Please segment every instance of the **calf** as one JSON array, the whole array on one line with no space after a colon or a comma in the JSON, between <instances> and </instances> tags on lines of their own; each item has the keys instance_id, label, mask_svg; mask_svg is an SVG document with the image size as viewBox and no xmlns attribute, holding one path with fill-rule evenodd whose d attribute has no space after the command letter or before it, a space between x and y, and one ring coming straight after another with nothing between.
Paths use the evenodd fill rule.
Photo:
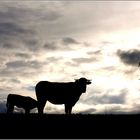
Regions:
<instances>
[{"instance_id":1,"label":"calf","mask_svg":"<svg viewBox=\"0 0 140 140\"><path fill-rule=\"evenodd\" d=\"M14 105L15 106L19 108L23 108L24 109L26 114L29 114L31 109L38 107L37 106L37 101L34 99L28 96L24 96L15 94L9 94L7 97L7 101L6 105L7 109L7 113L13 113L14 109Z\"/></svg>"}]
</instances>

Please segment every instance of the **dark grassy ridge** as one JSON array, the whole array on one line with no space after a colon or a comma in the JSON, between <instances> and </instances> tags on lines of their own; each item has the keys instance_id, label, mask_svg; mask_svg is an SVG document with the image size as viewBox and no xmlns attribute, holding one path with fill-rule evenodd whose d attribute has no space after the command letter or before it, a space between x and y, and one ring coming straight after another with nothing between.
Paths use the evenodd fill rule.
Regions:
<instances>
[{"instance_id":1,"label":"dark grassy ridge","mask_svg":"<svg viewBox=\"0 0 140 140\"><path fill-rule=\"evenodd\" d=\"M66 138L64 139L73 138L85 139L90 138L128 138L140 138L140 115L86 115L75 114L71 115L62 115L46 114L42 115L36 114L31 114L27 115L23 114L0 114L0 138L6 138L6 139L10 138L18 139L25 138L40 139L44 138L55 139L61 139Z\"/></svg>"}]
</instances>

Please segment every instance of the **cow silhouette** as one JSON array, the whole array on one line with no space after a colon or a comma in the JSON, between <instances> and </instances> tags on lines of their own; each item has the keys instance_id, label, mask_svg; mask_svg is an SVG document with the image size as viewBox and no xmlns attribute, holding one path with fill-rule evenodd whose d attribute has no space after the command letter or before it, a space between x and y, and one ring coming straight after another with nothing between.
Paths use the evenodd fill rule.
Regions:
<instances>
[{"instance_id":1,"label":"cow silhouette","mask_svg":"<svg viewBox=\"0 0 140 140\"><path fill-rule=\"evenodd\" d=\"M37 106L37 101L34 99L28 96L24 96L15 94L8 94L7 99L6 108L7 106L7 113L13 113L14 109L14 105L15 106L19 108L23 108L25 110L25 114L29 114L31 109L38 107Z\"/></svg>"},{"instance_id":2,"label":"cow silhouette","mask_svg":"<svg viewBox=\"0 0 140 140\"><path fill-rule=\"evenodd\" d=\"M35 89L36 95L38 102L38 112L39 114L43 114L44 106L45 108L46 101L48 101L54 104L64 104L65 106L65 113L67 114L71 114L72 110L72 108L76 103L79 99L81 95L81 94L86 92L86 86L90 84L91 84L91 80L89 80L85 78L81 78L76 80L74 81L76 82L65 82L61 83L59 82L41 81L36 84Z\"/></svg>"}]
</instances>

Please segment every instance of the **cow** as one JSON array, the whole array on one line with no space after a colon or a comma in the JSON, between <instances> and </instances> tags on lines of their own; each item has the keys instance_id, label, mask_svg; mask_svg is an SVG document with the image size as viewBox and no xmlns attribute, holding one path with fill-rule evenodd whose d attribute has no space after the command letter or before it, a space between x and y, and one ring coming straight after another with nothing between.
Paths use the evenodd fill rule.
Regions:
<instances>
[{"instance_id":1,"label":"cow","mask_svg":"<svg viewBox=\"0 0 140 140\"><path fill-rule=\"evenodd\" d=\"M72 110L72 108L76 103L79 99L81 95L81 94L86 92L86 86L90 84L91 84L91 80L86 79L86 78L83 77L79 79L74 80L76 81L74 82L61 82L63 83L58 82L42 81L38 82L35 87L35 90L38 103L38 112L39 114L43 114L43 112L46 102L48 101L53 104L64 104L65 110L65 114L71 114Z\"/></svg>"},{"instance_id":2,"label":"cow","mask_svg":"<svg viewBox=\"0 0 140 140\"><path fill-rule=\"evenodd\" d=\"M29 114L31 109L36 108L37 108L37 101L34 99L28 96L24 96L15 94L8 94L7 99L6 108L7 106L7 113L13 113L14 109L14 105L15 106L19 108L23 108L25 110L25 114Z\"/></svg>"}]
</instances>

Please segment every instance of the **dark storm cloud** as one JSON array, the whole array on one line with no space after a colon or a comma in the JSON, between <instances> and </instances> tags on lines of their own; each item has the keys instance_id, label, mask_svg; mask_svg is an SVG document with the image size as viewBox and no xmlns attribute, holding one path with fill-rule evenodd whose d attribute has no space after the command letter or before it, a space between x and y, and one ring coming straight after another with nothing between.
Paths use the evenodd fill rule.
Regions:
<instances>
[{"instance_id":1,"label":"dark storm cloud","mask_svg":"<svg viewBox=\"0 0 140 140\"><path fill-rule=\"evenodd\" d=\"M138 64L140 61L140 51L135 49L134 50L130 50L126 51L119 50L117 51L117 55L120 57L121 61L125 64L134 66L138 66Z\"/></svg>"},{"instance_id":2,"label":"dark storm cloud","mask_svg":"<svg viewBox=\"0 0 140 140\"><path fill-rule=\"evenodd\" d=\"M37 50L38 46L37 44L39 39L36 37L37 35L36 31L30 28L30 29L27 28L23 26L13 22L14 23L10 22L3 22L5 23L0 23L0 47L4 48L5 49L14 50L12 51L19 49L21 52L22 48L24 51L24 47L25 47L30 50L32 51ZM22 44L24 45L21 45Z\"/></svg>"},{"instance_id":3,"label":"dark storm cloud","mask_svg":"<svg viewBox=\"0 0 140 140\"><path fill-rule=\"evenodd\" d=\"M67 45L75 44L79 44L79 42L74 39L69 37L66 37L62 39L62 44Z\"/></svg>"},{"instance_id":4,"label":"dark storm cloud","mask_svg":"<svg viewBox=\"0 0 140 140\"><path fill-rule=\"evenodd\" d=\"M1 21L0 22L6 21L7 22L17 20L19 17L19 12L16 12L16 8L12 7L14 8L7 6L4 5L4 8L8 10L6 10L0 9L0 17ZM22 14L24 13L23 11ZM23 18L23 17L22 16L22 18Z\"/></svg>"},{"instance_id":5,"label":"dark storm cloud","mask_svg":"<svg viewBox=\"0 0 140 140\"><path fill-rule=\"evenodd\" d=\"M54 21L58 19L62 16L62 14L56 10L55 9L51 10L51 8L47 8L47 6L44 10L44 7L40 6L39 6L36 8L34 8L34 4L36 3L30 3L30 6L27 6L27 5L23 3L23 6L22 3L18 3L17 5L14 3L5 4L7 3L4 4L3 2L3 6L6 10L1 9L0 12L0 19L4 20L5 21L15 21L27 23L24 20L26 19L34 21L39 21L40 23L40 19L42 21ZM45 14L42 13L46 12L45 13ZM32 6L33 4L33 8Z\"/></svg>"},{"instance_id":6,"label":"dark storm cloud","mask_svg":"<svg viewBox=\"0 0 140 140\"><path fill-rule=\"evenodd\" d=\"M17 36L21 34L30 33L35 33L33 31L25 29L17 24L15 23L11 23L9 22L5 23L7 22L3 23L0 23L0 37L3 36Z\"/></svg>"},{"instance_id":7,"label":"dark storm cloud","mask_svg":"<svg viewBox=\"0 0 140 140\"><path fill-rule=\"evenodd\" d=\"M22 6L19 5L21 4L16 3L18 4L12 3L7 4L9 3L1 3L2 7L5 7L3 8L5 9L1 8L0 11L0 19L2 19L1 22L4 21L19 21L24 19L25 17L30 15L30 13L32 10Z\"/></svg>"},{"instance_id":8,"label":"dark storm cloud","mask_svg":"<svg viewBox=\"0 0 140 140\"><path fill-rule=\"evenodd\" d=\"M0 17L0 40L2 44L0 46L4 48L13 49L18 47L21 47L20 45L23 44L29 51L33 51L34 52L43 49L43 47L39 46L41 41L40 36L38 33L38 29L39 31L42 27L39 26L45 23L46 25L47 23L46 27L50 28L49 27L48 23L56 21L62 16L61 11L58 10L57 5L56 8L50 6L49 7L50 3L48 3L49 5L44 7L44 5L42 4L35 5L37 4L33 2L31 2L31 5L27 5L26 3L15 3L9 2L11 3L3 2L2 4L1 2ZM15 42L19 42L19 45L19 46L16 45Z\"/></svg>"}]
</instances>

